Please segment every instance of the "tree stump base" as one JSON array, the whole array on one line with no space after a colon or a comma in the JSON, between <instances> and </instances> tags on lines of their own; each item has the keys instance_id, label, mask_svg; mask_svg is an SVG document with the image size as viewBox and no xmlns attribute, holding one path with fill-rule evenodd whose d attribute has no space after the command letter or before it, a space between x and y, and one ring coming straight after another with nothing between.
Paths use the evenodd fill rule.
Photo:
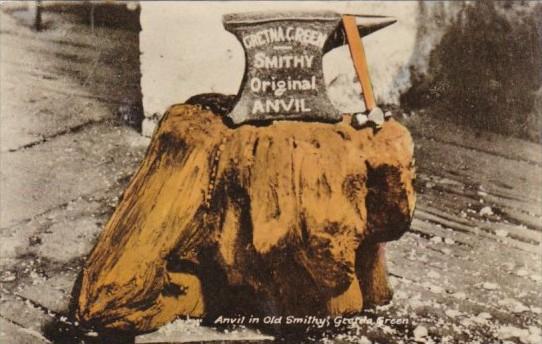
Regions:
<instances>
[{"instance_id":1,"label":"tree stump base","mask_svg":"<svg viewBox=\"0 0 542 344\"><path fill-rule=\"evenodd\" d=\"M267 315L334 315L356 313L369 304L380 304L390 300L392 294L387 281L383 243L400 237L409 227L415 201L413 186L413 144L408 131L394 120L389 120L377 131L370 128L355 130L349 123L349 116L338 124L282 121L263 126L247 125L235 128L226 127L221 117L194 105L174 105L166 114L152 140L146 156L101 235L84 268L76 312L79 320L98 328L142 332L151 331L181 316L210 317L232 314Z\"/></svg>"}]
</instances>

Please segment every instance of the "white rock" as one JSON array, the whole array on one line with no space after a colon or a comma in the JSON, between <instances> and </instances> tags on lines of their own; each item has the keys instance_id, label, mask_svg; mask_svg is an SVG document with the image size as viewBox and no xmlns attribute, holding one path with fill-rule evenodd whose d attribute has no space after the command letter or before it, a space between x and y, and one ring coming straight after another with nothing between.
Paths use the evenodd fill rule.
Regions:
<instances>
[{"instance_id":1,"label":"white rock","mask_svg":"<svg viewBox=\"0 0 542 344\"><path fill-rule=\"evenodd\" d=\"M523 339L524 338L520 338L520 341L522 341L522 343L531 344L538 344L542 343L542 336L530 334L527 338Z\"/></svg>"},{"instance_id":2,"label":"white rock","mask_svg":"<svg viewBox=\"0 0 542 344\"><path fill-rule=\"evenodd\" d=\"M361 128L367 124L369 120L367 116L368 115L366 115L362 113L357 113L353 115L352 122L352 126L356 128Z\"/></svg>"},{"instance_id":3,"label":"white rock","mask_svg":"<svg viewBox=\"0 0 542 344\"><path fill-rule=\"evenodd\" d=\"M426 305L427 304L423 302L418 299L412 299L407 301L410 305L413 308L417 308L422 307Z\"/></svg>"},{"instance_id":4,"label":"white rock","mask_svg":"<svg viewBox=\"0 0 542 344\"><path fill-rule=\"evenodd\" d=\"M520 335L522 330L513 326L504 325L499 328L497 332L497 336L501 339L507 339L517 337ZM525 331L527 335L528 334L528 330L523 330Z\"/></svg>"},{"instance_id":5,"label":"white rock","mask_svg":"<svg viewBox=\"0 0 542 344\"><path fill-rule=\"evenodd\" d=\"M390 335L391 333L391 335L396 333L396 330L394 329L389 326L383 326L382 329L382 331L386 334Z\"/></svg>"},{"instance_id":6,"label":"white rock","mask_svg":"<svg viewBox=\"0 0 542 344\"><path fill-rule=\"evenodd\" d=\"M152 118L145 118L142 123L142 129L141 127L142 135L146 137L150 137L152 136L157 125L158 120L156 120Z\"/></svg>"},{"instance_id":7,"label":"white rock","mask_svg":"<svg viewBox=\"0 0 542 344\"><path fill-rule=\"evenodd\" d=\"M435 271L431 270L427 275L429 276L427 277L436 278L440 278L441 275Z\"/></svg>"},{"instance_id":8,"label":"white rock","mask_svg":"<svg viewBox=\"0 0 542 344\"><path fill-rule=\"evenodd\" d=\"M506 299L499 300L498 304L505 307L511 311L513 313L520 313L525 312L530 310L530 308L526 306L519 301L515 299L509 298L504 298Z\"/></svg>"},{"instance_id":9,"label":"white rock","mask_svg":"<svg viewBox=\"0 0 542 344\"><path fill-rule=\"evenodd\" d=\"M377 127L379 127L383 124L385 119L383 111L378 107L373 108L368 115L368 120L371 121L376 124Z\"/></svg>"},{"instance_id":10,"label":"white rock","mask_svg":"<svg viewBox=\"0 0 542 344\"><path fill-rule=\"evenodd\" d=\"M428 257L424 254L417 258L418 261L423 262L428 262Z\"/></svg>"},{"instance_id":11,"label":"white rock","mask_svg":"<svg viewBox=\"0 0 542 344\"><path fill-rule=\"evenodd\" d=\"M444 254L449 255L452 253L452 250L448 248L442 248L441 250Z\"/></svg>"},{"instance_id":12,"label":"white rock","mask_svg":"<svg viewBox=\"0 0 542 344\"><path fill-rule=\"evenodd\" d=\"M469 328L474 325L475 325L476 322L474 321L476 318L473 319L469 318L463 318L460 322L461 325L467 328Z\"/></svg>"},{"instance_id":13,"label":"white rock","mask_svg":"<svg viewBox=\"0 0 542 344\"><path fill-rule=\"evenodd\" d=\"M428 336L428 329L423 326L419 325L413 330L414 338L418 340L421 339L422 339Z\"/></svg>"},{"instance_id":14,"label":"white rock","mask_svg":"<svg viewBox=\"0 0 542 344\"><path fill-rule=\"evenodd\" d=\"M542 334L542 330L541 329L534 326L529 326L528 329L530 334L534 334L540 336Z\"/></svg>"},{"instance_id":15,"label":"white rock","mask_svg":"<svg viewBox=\"0 0 542 344\"><path fill-rule=\"evenodd\" d=\"M487 290L494 290L498 289L498 285L494 283L488 282L484 282L482 285L483 288Z\"/></svg>"},{"instance_id":16,"label":"white rock","mask_svg":"<svg viewBox=\"0 0 542 344\"><path fill-rule=\"evenodd\" d=\"M445 291L445 289L439 286L432 286L430 290L435 293L444 293Z\"/></svg>"},{"instance_id":17,"label":"white rock","mask_svg":"<svg viewBox=\"0 0 542 344\"><path fill-rule=\"evenodd\" d=\"M516 271L515 272L516 275L522 277L527 275L528 273L529 272L525 269L521 268Z\"/></svg>"},{"instance_id":18,"label":"white rock","mask_svg":"<svg viewBox=\"0 0 542 344\"><path fill-rule=\"evenodd\" d=\"M429 282L425 282L421 285L424 287L434 293L435 293L439 294L444 292L445 291L444 288L441 287L430 283Z\"/></svg>"},{"instance_id":19,"label":"white rock","mask_svg":"<svg viewBox=\"0 0 542 344\"><path fill-rule=\"evenodd\" d=\"M479 215L484 216L489 216L493 215L493 212L491 207L489 206L485 206L479 211Z\"/></svg>"},{"instance_id":20,"label":"white rock","mask_svg":"<svg viewBox=\"0 0 542 344\"><path fill-rule=\"evenodd\" d=\"M442 242L442 238L438 236L435 236L431 238L430 241L434 243L440 243Z\"/></svg>"},{"instance_id":21,"label":"white rock","mask_svg":"<svg viewBox=\"0 0 542 344\"><path fill-rule=\"evenodd\" d=\"M441 343L443 344L452 343L453 341L453 337L451 336L445 336L441 338Z\"/></svg>"},{"instance_id":22,"label":"white rock","mask_svg":"<svg viewBox=\"0 0 542 344\"><path fill-rule=\"evenodd\" d=\"M497 336L501 339L507 339L518 338L522 344L540 344L540 339L541 339L540 335L536 333L535 329L532 333L530 327L528 331L528 329L523 329L508 325L504 325L499 328L497 332Z\"/></svg>"},{"instance_id":23,"label":"white rock","mask_svg":"<svg viewBox=\"0 0 542 344\"><path fill-rule=\"evenodd\" d=\"M519 302L517 304L516 303L512 309L511 307L511 311L514 313L520 313L527 312L531 309L530 308Z\"/></svg>"},{"instance_id":24,"label":"white rock","mask_svg":"<svg viewBox=\"0 0 542 344\"><path fill-rule=\"evenodd\" d=\"M7 272L9 273L4 273L4 275L0 277L0 282L12 282L16 280L16 275L11 273L12 272Z\"/></svg>"},{"instance_id":25,"label":"white rock","mask_svg":"<svg viewBox=\"0 0 542 344\"><path fill-rule=\"evenodd\" d=\"M478 314L477 317L483 319L490 319L492 318L491 314L490 314L486 312L482 312Z\"/></svg>"},{"instance_id":26,"label":"white rock","mask_svg":"<svg viewBox=\"0 0 542 344\"><path fill-rule=\"evenodd\" d=\"M405 299L409 296L404 292L405 291L399 290L395 292L394 293L394 298L401 299Z\"/></svg>"},{"instance_id":27,"label":"white rock","mask_svg":"<svg viewBox=\"0 0 542 344\"><path fill-rule=\"evenodd\" d=\"M445 314L449 317L454 318L460 315L462 313L456 310L450 309L449 309L445 311Z\"/></svg>"},{"instance_id":28,"label":"white rock","mask_svg":"<svg viewBox=\"0 0 542 344\"><path fill-rule=\"evenodd\" d=\"M133 11L137 10L137 9L139 5L137 1L129 1L126 3L126 7L129 11Z\"/></svg>"},{"instance_id":29,"label":"white rock","mask_svg":"<svg viewBox=\"0 0 542 344\"><path fill-rule=\"evenodd\" d=\"M362 344L372 344L371 340L370 340L365 336L361 336L359 339L359 343Z\"/></svg>"},{"instance_id":30,"label":"white rock","mask_svg":"<svg viewBox=\"0 0 542 344\"><path fill-rule=\"evenodd\" d=\"M508 235L508 231L501 229L497 229L496 231L495 229L495 234L500 237L507 237Z\"/></svg>"},{"instance_id":31,"label":"white rock","mask_svg":"<svg viewBox=\"0 0 542 344\"><path fill-rule=\"evenodd\" d=\"M507 263L503 263L501 266L508 271L514 270L515 268L515 264L511 262L505 262Z\"/></svg>"},{"instance_id":32,"label":"white rock","mask_svg":"<svg viewBox=\"0 0 542 344\"><path fill-rule=\"evenodd\" d=\"M452 295L452 296L460 300L462 300L466 299L466 294L463 292L457 292L453 294Z\"/></svg>"}]
</instances>

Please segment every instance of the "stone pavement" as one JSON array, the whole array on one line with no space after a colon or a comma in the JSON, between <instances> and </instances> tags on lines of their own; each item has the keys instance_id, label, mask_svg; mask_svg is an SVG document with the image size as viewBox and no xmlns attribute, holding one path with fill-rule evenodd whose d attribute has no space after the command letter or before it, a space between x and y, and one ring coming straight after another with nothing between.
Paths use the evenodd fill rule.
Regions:
<instances>
[{"instance_id":1,"label":"stone pavement","mask_svg":"<svg viewBox=\"0 0 542 344\"><path fill-rule=\"evenodd\" d=\"M3 8L0 12L0 112L1 116L0 243L0 343L35 343L48 342L43 336L43 326L55 318L60 319L70 300L70 292L82 262L146 149L148 139L141 137L138 132L120 123L116 114L121 104L138 97L139 88L137 32L96 27L93 32L73 16L44 13L44 20L47 30L35 33L16 15Z\"/></svg>"},{"instance_id":2,"label":"stone pavement","mask_svg":"<svg viewBox=\"0 0 542 344\"><path fill-rule=\"evenodd\" d=\"M35 33L12 15L0 10L0 143L0 343L45 343L55 341L50 328L70 321L64 316L70 302L71 289L82 263L144 153L148 142L134 130L121 124L116 114L118 107L138 96L137 33L127 30L96 27L94 31L70 15L44 14L46 31ZM540 145L487 133L479 134L464 128L428 120L427 116L418 115L404 120L415 137L418 174L418 203L411 231L388 247L389 265L396 296L391 304L362 314L370 319L380 316L408 320L407 326L354 324L327 334L318 341L342 343L480 342L540 343L542 304L541 234L542 230L542 158ZM241 331L232 334L199 327L194 321L179 321L156 333L139 337L136 342L193 342L207 338L215 340L256 338Z\"/></svg>"}]
</instances>

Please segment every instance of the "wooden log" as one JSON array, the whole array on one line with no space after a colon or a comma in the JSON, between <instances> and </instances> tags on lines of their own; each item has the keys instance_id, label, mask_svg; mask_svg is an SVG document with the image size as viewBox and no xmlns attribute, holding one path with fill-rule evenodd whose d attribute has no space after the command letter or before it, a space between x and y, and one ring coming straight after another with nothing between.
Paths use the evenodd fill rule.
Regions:
<instances>
[{"instance_id":1,"label":"wooden log","mask_svg":"<svg viewBox=\"0 0 542 344\"><path fill-rule=\"evenodd\" d=\"M194 105L175 105L168 110L152 140L146 156L97 242L84 267L76 314L81 322L99 328L143 332L153 330L179 316L215 316L228 314L303 315L345 314L360 311L365 301L372 304L386 302L392 296L387 283L382 242L396 239L409 227L415 199L412 183L414 172L412 164L413 144L408 131L394 120L387 121L380 130L356 130L349 125L349 117L337 124L280 121L264 126L247 125L235 128L226 127L221 117Z\"/></svg>"}]
</instances>

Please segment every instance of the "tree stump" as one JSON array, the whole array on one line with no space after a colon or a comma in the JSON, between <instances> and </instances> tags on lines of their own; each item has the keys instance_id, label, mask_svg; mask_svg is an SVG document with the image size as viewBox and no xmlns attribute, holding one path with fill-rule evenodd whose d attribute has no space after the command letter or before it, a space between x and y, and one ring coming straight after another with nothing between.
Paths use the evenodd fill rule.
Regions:
<instances>
[{"instance_id":1,"label":"tree stump","mask_svg":"<svg viewBox=\"0 0 542 344\"><path fill-rule=\"evenodd\" d=\"M407 129L391 119L378 130L371 129L355 130L349 123L349 116L337 124L306 122L278 121L265 126L244 125L233 129L225 125L222 118L196 105L175 105L168 110L152 140L146 156L97 242L84 267L76 311L79 321L99 328L143 332L153 330L179 316L208 317L231 314L276 315L337 315L357 312L369 304L380 304L391 299L384 259L383 242L398 239L409 227L415 201L413 186L413 144Z\"/></svg>"}]
</instances>

